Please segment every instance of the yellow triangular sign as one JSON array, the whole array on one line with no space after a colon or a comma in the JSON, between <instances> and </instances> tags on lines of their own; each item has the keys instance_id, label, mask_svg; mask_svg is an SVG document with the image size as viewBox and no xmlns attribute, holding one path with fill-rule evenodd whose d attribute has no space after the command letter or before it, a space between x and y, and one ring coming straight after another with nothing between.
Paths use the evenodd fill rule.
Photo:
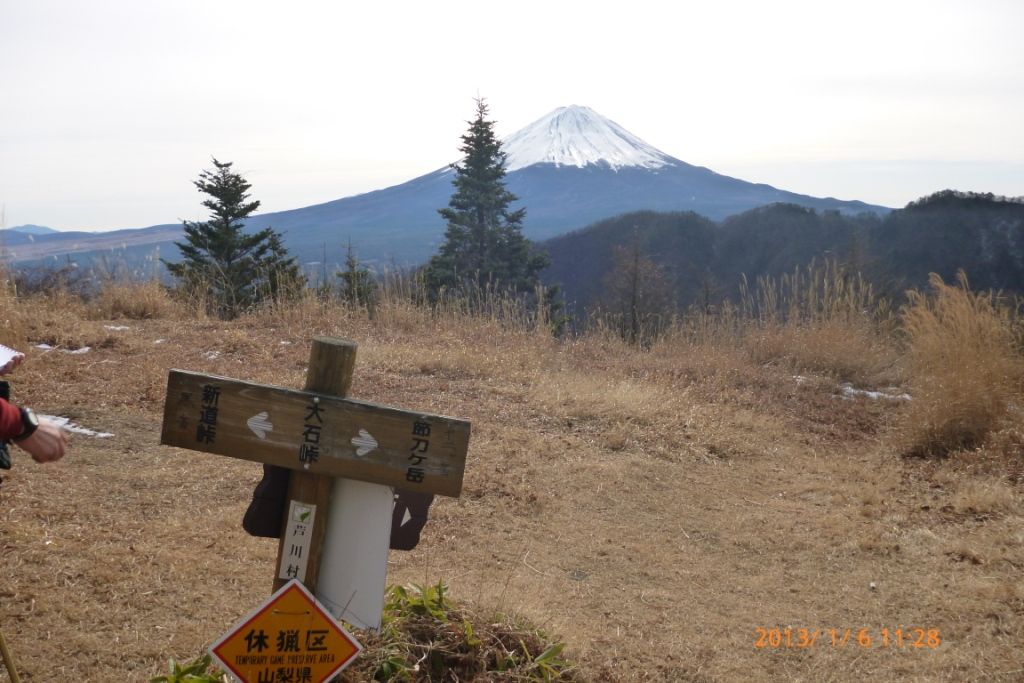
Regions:
<instances>
[{"instance_id":1,"label":"yellow triangular sign","mask_svg":"<svg viewBox=\"0 0 1024 683\"><path fill-rule=\"evenodd\" d=\"M335 619L320 604L298 580L291 580L235 626L209 649L220 665L244 683L261 683L283 681L298 683L322 683L330 679L352 662L362 648L361 644Z\"/></svg>"}]
</instances>

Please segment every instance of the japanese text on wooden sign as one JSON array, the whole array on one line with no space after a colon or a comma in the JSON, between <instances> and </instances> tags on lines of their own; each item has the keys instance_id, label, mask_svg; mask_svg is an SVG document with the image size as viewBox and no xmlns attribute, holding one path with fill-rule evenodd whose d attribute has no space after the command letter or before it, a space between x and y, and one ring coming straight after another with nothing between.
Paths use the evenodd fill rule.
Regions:
<instances>
[{"instance_id":1,"label":"japanese text on wooden sign","mask_svg":"<svg viewBox=\"0 0 1024 683\"><path fill-rule=\"evenodd\" d=\"M439 495L457 496L461 493L471 425L464 420L386 407L370 403L177 370L170 371L161 442L173 446L230 456L335 477L343 477Z\"/></svg>"}]
</instances>

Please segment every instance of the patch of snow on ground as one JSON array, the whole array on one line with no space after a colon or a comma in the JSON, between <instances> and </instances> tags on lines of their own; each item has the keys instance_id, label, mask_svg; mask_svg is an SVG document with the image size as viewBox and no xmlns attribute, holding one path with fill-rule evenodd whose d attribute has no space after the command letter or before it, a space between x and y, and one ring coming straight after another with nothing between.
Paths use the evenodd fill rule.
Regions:
<instances>
[{"instance_id":1,"label":"patch of snow on ground","mask_svg":"<svg viewBox=\"0 0 1024 683\"><path fill-rule=\"evenodd\" d=\"M220 357L220 351L208 351L204 352L203 356L208 359L212 360L216 359Z\"/></svg>"},{"instance_id":2,"label":"patch of snow on ground","mask_svg":"<svg viewBox=\"0 0 1024 683\"><path fill-rule=\"evenodd\" d=\"M115 331L125 331L131 329L129 326L117 325L103 325L104 329Z\"/></svg>"},{"instance_id":3,"label":"patch of snow on ground","mask_svg":"<svg viewBox=\"0 0 1024 683\"><path fill-rule=\"evenodd\" d=\"M897 390L891 387L889 391L873 391L854 388L851 383L845 383L839 386L841 397L845 399L852 399L861 396L876 400L883 399L897 401L909 401L913 399L908 393L895 393Z\"/></svg>"},{"instance_id":4,"label":"patch of snow on ground","mask_svg":"<svg viewBox=\"0 0 1024 683\"><path fill-rule=\"evenodd\" d=\"M58 349L60 352L73 355L79 355L87 353L91 351L91 347L86 346L76 349ZM34 348L40 349L46 352L51 351L58 348L45 343L34 345Z\"/></svg>"},{"instance_id":5,"label":"patch of snow on ground","mask_svg":"<svg viewBox=\"0 0 1024 683\"><path fill-rule=\"evenodd\" d=\"M75 423L71 422L69 418L61 416L40 415L42 417L58 424L63 429L69 432L102 438L109 438L114 436L114 433L100 432L83 427Z\"/></svg>"}]
</instances>

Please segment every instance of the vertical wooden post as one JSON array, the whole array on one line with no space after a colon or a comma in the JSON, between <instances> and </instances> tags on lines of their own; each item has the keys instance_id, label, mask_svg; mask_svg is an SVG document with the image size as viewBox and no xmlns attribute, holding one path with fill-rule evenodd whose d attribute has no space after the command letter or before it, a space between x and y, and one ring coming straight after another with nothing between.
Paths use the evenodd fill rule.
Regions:
<instances>
[{"instance_id":1,"label":"vertical wooden post","mask_svg":"<svg viewBox=\"0 0 1024 683\"><path fill-rule=\"evenodd\" d=\"M318 337L313 340L305 386L305 390L315 393L345 397L350 389L353 377L357 346L356 342L330 337ZM334 481L332 477L310 474L294 469L290 473L288 500L316 506L309 556L304 584L311 592L315 593L319 572L320 562L331 499L331 493ZM274 591L278 590L287 581L277 577L285 551L285 534L282 534L275 571ZM281 528L288 527L286 518ZM283 514L288 515L288 503Z\"/></svg>"}]
</instances>

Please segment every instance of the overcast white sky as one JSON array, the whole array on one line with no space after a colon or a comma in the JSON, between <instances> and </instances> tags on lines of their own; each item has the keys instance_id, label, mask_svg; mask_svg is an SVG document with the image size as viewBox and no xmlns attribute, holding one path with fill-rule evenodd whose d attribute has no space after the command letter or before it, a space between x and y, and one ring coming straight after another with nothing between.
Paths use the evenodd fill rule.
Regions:
<instances>
[{"instance_id":1,"label":"overcast white sky","mask_svg":"<svg viewBox=\"0 0 1024 683\"><path fill-rule=\"evenodd\" d=\"M0 0L0 199L8 227L32 222L61 229L105 230L205 218L200 196L191 183L214 155L247 175L262 212L297 208L403 182L453 161L476 95L486 96L502 137L562 105L586 104L671 156L730 175L804 193L897 206L944 187L1024 195L1024 3L1013 0L931 0L646 2L604 3L561 0L386 2L219 0Z\"/></svg>"}]
</instances>

